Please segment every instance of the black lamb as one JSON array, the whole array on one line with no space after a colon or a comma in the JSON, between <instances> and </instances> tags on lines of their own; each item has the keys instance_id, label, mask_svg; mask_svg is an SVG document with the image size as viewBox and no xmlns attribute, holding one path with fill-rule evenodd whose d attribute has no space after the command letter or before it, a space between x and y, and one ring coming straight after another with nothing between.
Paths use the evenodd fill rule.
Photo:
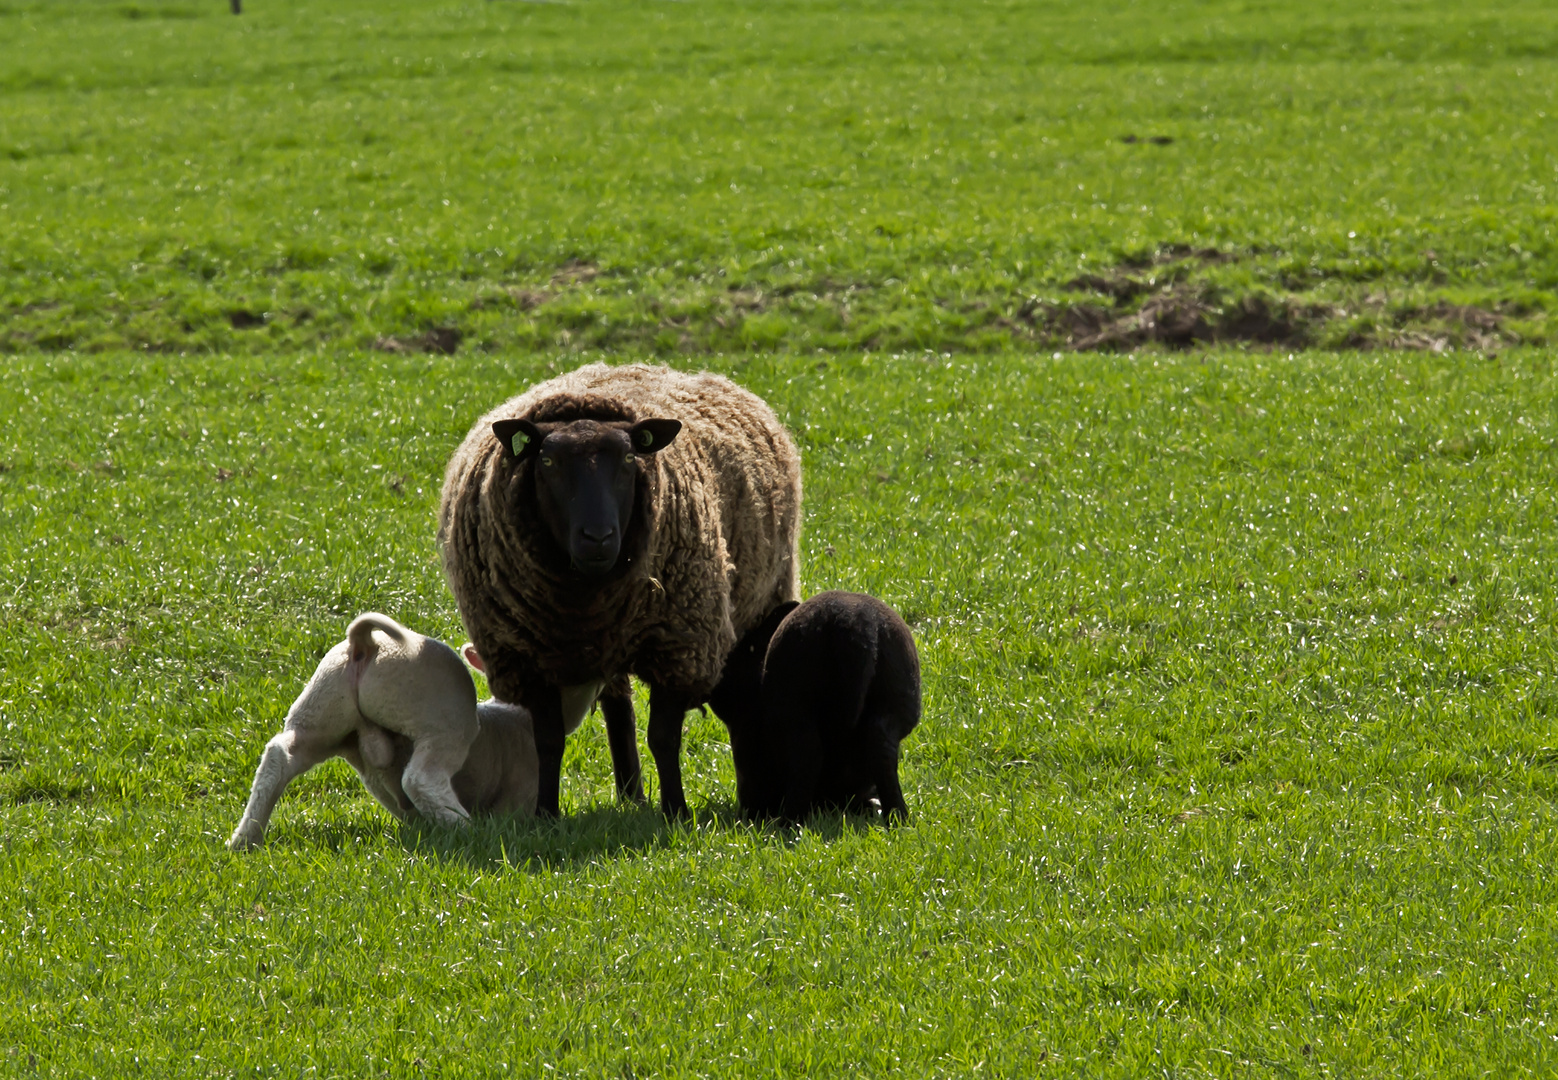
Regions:
<instances>
[{"instance_id":1,"label":"black lamb","mask_svg":"<svg viewBox=\"0 0 1558 1080\"><path fill-rule=\"evenodd\" d=\"M897 774L900 742L919 724L921 706L919 663L911 632L901 617L883 602L863 594L833 591L780 605L737 643L708 702L729 730L740 805L748 816L799 821L818 809L861 810L876 797L889 824L909 817Z\"/></svg>"}]
</instances>

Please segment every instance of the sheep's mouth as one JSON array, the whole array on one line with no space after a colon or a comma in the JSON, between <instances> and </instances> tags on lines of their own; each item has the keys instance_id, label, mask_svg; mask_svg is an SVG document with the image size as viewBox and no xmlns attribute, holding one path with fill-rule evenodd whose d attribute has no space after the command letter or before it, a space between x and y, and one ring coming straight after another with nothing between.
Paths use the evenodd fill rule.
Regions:
<instances>
[{"instance_id":1,"label":"sheep's mouth","mask_svg":"<svg viewBox=\"0 0 1558 1080\"><path fill-rule=\"evenodd\" d=\"M575 555L572 560L572 566L575 571L590 577L600 577L610 572L616 564L616 555L590 557Z\"/></svg>"}]
</instances>

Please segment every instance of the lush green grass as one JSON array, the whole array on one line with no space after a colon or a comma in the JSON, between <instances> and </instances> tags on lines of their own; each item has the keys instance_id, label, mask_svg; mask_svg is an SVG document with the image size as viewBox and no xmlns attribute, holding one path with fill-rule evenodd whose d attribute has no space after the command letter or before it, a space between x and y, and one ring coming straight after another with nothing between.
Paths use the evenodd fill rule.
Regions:
<instances>
[{"instance_id":1,"label":"lush green grass","mask_svg":"<svg viewBox=\"0 0 1558 1080\"><path fill-rule=\"evenodd\" d=\"M353 0L304 5L257 0L237 19L217 0L6 2L0 25L0 349L268 350L281 345L449 349L582 344L658 351L847 348L1005 349L1013 342L1121 344L1168 332L1129 317L1156 299L1187 317L1190 337L1489 348L1548 339L1558 279L1553 233L1558 28L1546 3L1191 1L1177 4L746 2L443 3Z\"/></svg>"},{"instance_id":2,"label":"lush green grass","mask_svg":"<svg viewBox=\"0 0 1558 1080\"><path fill-rule=\"evenodd\" d=\"M1544 4L1048 4L647 2L251 5L0 1L0 697L0 1075L828 1075L1546 1075L1558 1064L1558 886L1555 498L1558 369L1545 341L1558 297L1551 229L1558 30ZM806 468L805 587L870 590L911 619L926 667L926 719L904 748L913 824L893 834L832 818L793 836L739 823L722 727L691 716L685 767L695 823L615 807L605 737L594 721L569 742L561 824L486 821L464 836L394 824L339 763L296 784L259 853L225 852L262 743L354 613L374 607L455 642L462 632L433 553L433 510L446 457L482 410L598 348L726 371L772 402L802 444ZM1154 319L1203 338L1305 340L1323 349L1132 350ZM1455 351L1349 351L1347 341Z\"/></svg>"},{"instance_id":3,"label":"lush green grass","mask_svg":"<svg viewBox=\"0 0 1558 1080\"><path fill-rule=\"evenodd\" d=\"M549 362L346 354L334 358L21 357L7 362L0 481L0 883L0 1068L16 1073L206 1075L486 1075L991 1074L1503 1074L1553 1068L1558 764L1553 520L1558 380L1550 354L1516 351L1496 362L1391 354L762 358L716 361L776 406L801 440L808 475L805 582L882 594L914 621L926 669L927 713L903 766L915 822L893 835L830 820L793 839L736 823L728 755L716 721L690 722L688 784L697 824L669 829L654 811L617 810L599 723L570 740L561 826L487 822L467 838L395 826L340 764L306 777L282 804L267 849L245 857L223 851L259 750L322 651L357 610L375 607L457 640L460 627L432 557L432 512L443 459L485 405L572 359Z\"/></svg>"}]
</instances>

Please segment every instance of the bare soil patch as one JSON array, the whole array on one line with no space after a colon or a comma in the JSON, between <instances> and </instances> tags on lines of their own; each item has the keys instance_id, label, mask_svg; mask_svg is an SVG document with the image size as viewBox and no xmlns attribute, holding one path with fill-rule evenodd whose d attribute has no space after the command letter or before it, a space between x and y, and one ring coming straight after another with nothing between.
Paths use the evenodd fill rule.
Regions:
<instances>
[{"instance_id":1,"label":"bare soil patch","mask_svg":"<svg viewBox=\"0 0 1558 1080\"><path fill-rule=\"evenodd\" d=\"M381 336L375 339L372 347L378 351L402 354L420 352L450 355L456 352L465 335L461 330L455 327L444 326L431 328L421 334L405 339L392 336Z\"/></svg>"}]
</instances>

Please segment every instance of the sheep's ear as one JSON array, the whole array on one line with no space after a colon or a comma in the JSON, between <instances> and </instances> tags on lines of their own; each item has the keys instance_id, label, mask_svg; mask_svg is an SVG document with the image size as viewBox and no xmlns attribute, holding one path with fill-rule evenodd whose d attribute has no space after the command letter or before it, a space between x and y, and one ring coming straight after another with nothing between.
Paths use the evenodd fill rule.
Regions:
<instances>
[{"instance_id":1,"label":"sheep's ear","mask_svg":"<svg viewBox=\"0 0 1558 1080\"><path fill-rule=\"evenodd\" d=\"M479 672L485 673L485 665L476 647L471 643L465 643L459 652L467 664Z\"/></svg>"},{"instance_id":2,"label":"sheep's ear","mask_svg":"<svg viewBox=\"0 0 1558 1080\"><path fill-rule=\"evenodd\" d=\"M655 453L670 445L682 428L682 424L680 420L659 418L640 421L628 431L635 453Z\"/></svg>"},{"instance_id":3,"label":"sheep's ear","mask_svg":"<svg viewBox=\"0 0 1558 1080\"><path fill-rule=\"evenodd\" d=\"M514 459L521 460L539 449L542 439L542 434L534 424L525 419L508 419L493 422L492 431L501 444L510 451Z\"/></svg>"}]
</instances>

